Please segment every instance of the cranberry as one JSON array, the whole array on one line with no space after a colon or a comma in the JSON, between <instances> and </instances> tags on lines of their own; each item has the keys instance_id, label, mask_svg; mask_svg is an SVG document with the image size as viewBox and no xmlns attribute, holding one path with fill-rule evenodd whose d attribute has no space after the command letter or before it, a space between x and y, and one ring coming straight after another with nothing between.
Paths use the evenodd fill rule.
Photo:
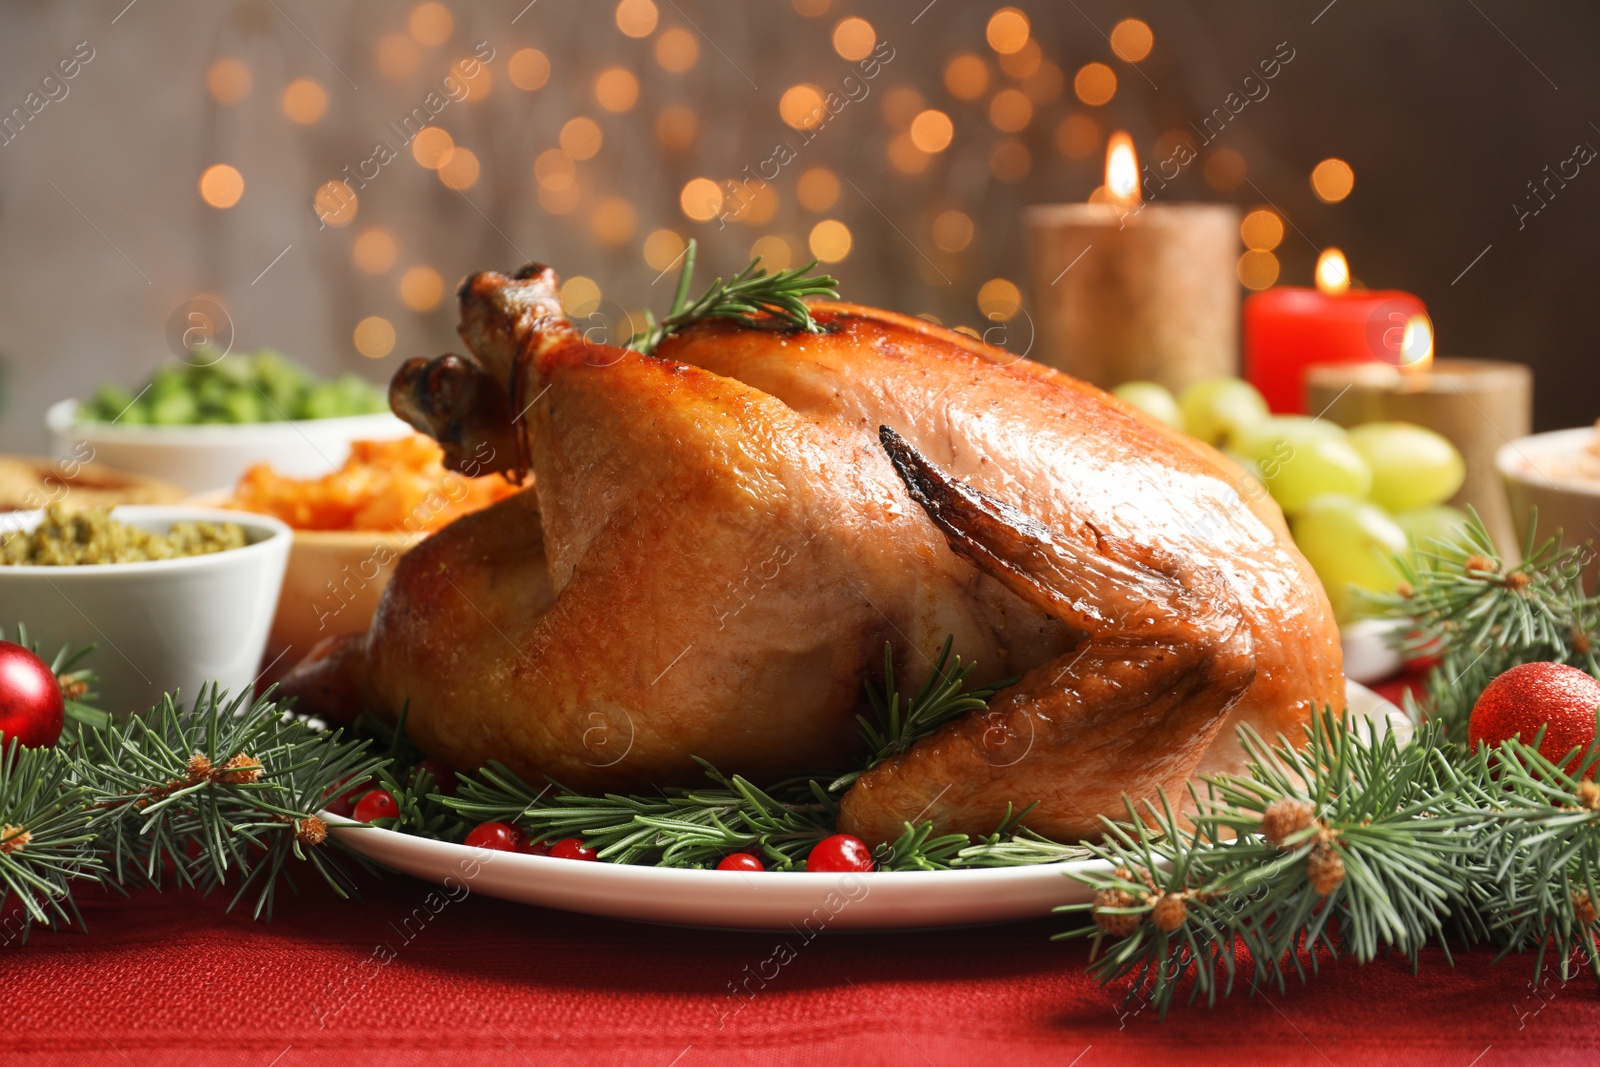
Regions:
<instances>
[{"instance_id":1,"label":"cranberry","mask_svg":"<svg viewBox=\"0 0 1600 1067\"><path fill-rule=\"evenodd\" d=\"M434 784L433 791L444 796L454 796L456 792L457 782L455 771L442 761L431 759L424 759L415 766L418 771L426 771L433 778Z\"/></svg>"},{"instance_id":2,"label":"cranberry","mask_svg":"<svg viewBox=\"0 0 1600 1067\"><path fill-rule=\"evenodd\" d=\"M555 842L549 846L548 855L554 858L592 861L597 859L597 851L587 847L580 838L566 838Z\"/></svg>"},{"instance_id":3,"label":"cranberry","mask_svg":"<svg viewBox=\"0 0 1600 1067\"><path fill-rule=\"evenodd\" d=\"M363 789L360 785L339 793L350 780L348 776L329 787L324 794L330 798L324 804L324 809L332 814L347 818L351 817L357 801L363 793Z\"/></svg>"},{"instance_id":4,"label":"cranberry","mask_svg":"<svg viewBox=\"0 0 1600 1067\"><path fill-rule=\"evenodd\" d=\"M518 852L526 842L526 837L518 827L502 822L486 822L477 826L466 835L465 844L470 847L485 848L498 851Z\"/></svg>"},{"instance_id":5,"label":"cranberry","mask_svg":"<svg viewBox=\"0 0 1600 1067\"><path fill-rule=\"evenodd\" d=\"M400 814L398 805L394 797L387 790L377 789L367 793L355 804L352 816L358 822L369 823L379 818L395 817Z\"/></svg>"},{"instance_id":6,"label":"cranberry","mask_svg":"<svg viewBox=\"0 0 1600 1067\"><path fill-rule=\"evenodd\" d=\"M720 861L716 869L727 871L743 871L760 872L766 870L763 862L756 856L747 852L739 852L727 856Z\"/></svg>"},{"instance_id":7,"label":"cranberry","mask_svg":"<svg viewBox=\"0 0 1600 1067\"><path fill-rule=\"evenodd\" d=\"M861 839L845 834L837 834L820 841L807 856L806 867L807 872L871 872L875 866L871 851Z\"/></svg>"},{"instance_id":8,"label":"cranberry","mask_svg":"<svg viewBox=\"0 0 1600 1067\"><path fill-rule=\"evenodd\" d=\"M521 853L531 855L546 856L550 855L550 846L541 841L526 837L518 851Z\"/></svg>"}]
</instances>

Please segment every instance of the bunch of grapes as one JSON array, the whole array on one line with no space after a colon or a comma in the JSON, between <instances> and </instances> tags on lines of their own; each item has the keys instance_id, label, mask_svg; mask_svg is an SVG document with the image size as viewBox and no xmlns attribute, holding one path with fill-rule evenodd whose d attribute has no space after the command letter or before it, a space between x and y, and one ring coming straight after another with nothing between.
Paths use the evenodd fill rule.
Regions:
<instances>
[{"instance_id":1,"label":"bunch of grapes","mask_svg":"<svg viewBox=\"0 0 1600 1067\"><path fill-rule=\"evenodd\" d=\"M1214 378L1193 384L1177 398L1154 382L1130 382L1114 390L1119 397L1150 414L1224 450L1270 493L1288 516L1295 541L1321 579L1341 623L1353 620L1360 602L1354 591L1393 592L1401 580L1395 559L1432 539L1453 540L1466 527L1468 515L1443 503L1458 491L1465 476L1464 460L1449 439L1423 427L1401 422L1370 423L1348 430L1322 417L1271 415L1263 398L1248 382L1232 378Z\"/></svg>"}]
</instances>

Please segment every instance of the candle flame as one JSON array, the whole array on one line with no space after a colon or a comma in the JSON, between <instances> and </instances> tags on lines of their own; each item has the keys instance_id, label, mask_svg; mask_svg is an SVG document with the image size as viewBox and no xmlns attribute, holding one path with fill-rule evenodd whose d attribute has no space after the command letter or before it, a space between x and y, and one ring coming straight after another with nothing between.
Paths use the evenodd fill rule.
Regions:
<instances>
[{"instance_id":1,"label":"candle flame","mask_svg":"<svg viewBox=\"0 0 1600 1067\"><path fill-rule=\"evenodd\" d=\"M1431 321L1426 314L1411 315L1403 331L1400 355L1400 368L1407 372L1426 371L1434 360L1434 341Z\"/></svg>"},{"instance_id":2,"label":"candle flame","mask_svg":"<svg viewBox=\"0 0 1600 1067\"><path fill-rule=\"evenodd\" d=\"M1344 294L1350 287L1350 275L1347 260L1341 251L1335 247L1329 247L1321 252L1316 263L1315 274L1317 288L1324 294L1330 296Z\"/></svg>"},{"instance_id":3,"label":"candle flame","mask_svg":"<svg viewBox=\"0 0 1600 1067\"><path fill-rule=\"evenodd\" d=\"M1140 198L1138 162L1132 139L1125 131L1119 131L1109 137L1105 173L1105 189L1112 202L1124 206L1136 204Z\"/></svg>"}]
</instances>

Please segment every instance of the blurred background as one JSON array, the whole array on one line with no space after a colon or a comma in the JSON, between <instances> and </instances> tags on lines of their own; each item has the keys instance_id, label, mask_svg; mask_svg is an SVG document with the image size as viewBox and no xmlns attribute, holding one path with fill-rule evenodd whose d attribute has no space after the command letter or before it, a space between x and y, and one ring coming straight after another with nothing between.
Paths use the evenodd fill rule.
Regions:
<instances>
[{"instance_id":1,"label":"blurred background","mask_svg":"<svg viewBox=\"0 0 1600 1067\"><path fill-rule=\"evenodd\" d=\"M352 371L382 382L403 359L457 348L452 290L464 273L540 259L561 272L568 309L622 340L645 308L665 308L686 238L699 240L701 281L740 269L754 253L776 267L821 258L847 297L974 327L1023 314L1023 206L1086 199L1101 184L1107 135L1127 129L1147 162L1171 157L1186 142L1197 157L1160 196L1233 203L1248 213L1240 285L1308 284L1319 248L1342 247L1359 284L1414 291L1432 312L1440 353L1517 360L1535 368L1537 429L1586 423L1600 413L1593 370L1600 326L1592 312L1600 167L1551 183L1551 171L1600 139L1600 11L1591 4L1458 0L1391 5L1342 0L1206 4L1151 0L985 3L950 0L632 0L311 4L302 0L44 4L0 2L0 450L43 452L43 408L108 380L133 385L180 352L184 310L199 298L223 308L236 350L272 345L325 373ZM1277 77L1261 82L1259 63L1277 58ZM1204 120L1227 105L1227 125Z\"/></svg>"}]
</instances>

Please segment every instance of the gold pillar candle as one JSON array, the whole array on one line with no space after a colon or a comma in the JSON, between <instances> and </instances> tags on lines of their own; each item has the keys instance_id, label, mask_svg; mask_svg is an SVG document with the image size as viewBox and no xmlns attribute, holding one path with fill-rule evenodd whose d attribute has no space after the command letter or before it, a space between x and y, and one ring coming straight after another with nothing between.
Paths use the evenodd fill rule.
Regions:
<instances>
[{"instance_id":1,"label":"gold pillar candle","mask_svg":"<svg viewBox=\"0 0 1600 1067\"><path fill-rule=\"evenodd\" d=\"M1140 173L1131 137L1120 131L1108 140L1105 183L1085 204L1038 205L1027 210L1030 294L1037 334L1032 354L1040 361L1106 389L1134 380L1152 380L1176 392L1200 379L1236 374L1238 366L1239 285L1236 279L1240 217L1236 208L1223 205L1141 203Z\"/></svg>"},{"instance_id":2,"label":"gold pillar candle","mask_svg":"<svg viewBox=\"0 0 1600 1067\"><path fill-rule=\"evenodd\" d=\"M1502 445L1531 432L1532 374L1528 367L1510 362L1454 358L1433 360L1426 368L1404 369L1384 363L1313 366L1307 373L1308 411L1346 427L1381 421L1403 421L1427 427L1451 440L1465 460L1466 476L1462 488L1449 503L1476 508L1503 555L1516 559L1521 551L1501 477L1495 467L1495 454Z\"/></svg>"}]
</instances>

